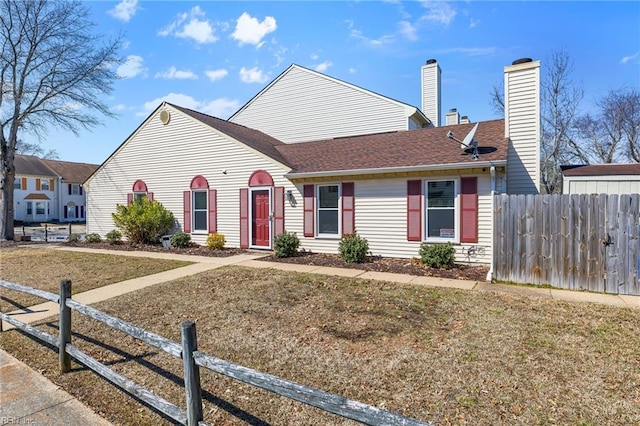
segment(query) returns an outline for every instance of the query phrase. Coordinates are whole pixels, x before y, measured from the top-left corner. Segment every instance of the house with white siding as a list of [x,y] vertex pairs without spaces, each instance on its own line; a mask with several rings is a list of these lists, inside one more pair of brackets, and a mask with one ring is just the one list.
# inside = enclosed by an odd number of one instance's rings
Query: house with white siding
[[633,164],[608,164],[586,165],[561,166],[563,178],[562,191],[563,194],[627,194],[640,193],[640,163]]
[[[286,230],[297,233],[305,250],[336,253],[341,236],[355,231],[368,240],[373,255],[407,258],[417,256],[422,243],[450,242],[456,246],[458,259],[490,264],[493,232],[493,194],[514,189],[536,192],[538,166],[528,153],[532,144],[539,147],[539,91],[538,86],[539,62],[528,61],[505,67],[505,74],[516,73],[519,78],[507,76],[510,93],[505,104],[506,119],[437,127],[439,118],[423,122],[424,127],[414,128],[407,124],[415,112],[405,111],[404,128],[387,127],[355,134],[344,134],[337,120],[333,129],[322,129],[307,141],[307,121],[297,132],[290,122],[282,135],[269,127],[281,114],[295,121],[295,113],[285,101],[301,94],[295,90],[261,111],[263,126],[255,113],[253,125],[239,123],[242,116],[272,94],[279,82],[273,82],[228,121],[165,102],[158,106],[86,182],[88,213],[86,231],[103,235],[115,228],[111,215],[119,205],[144,195],[160,202],[175,215],[177,229],[190,233],[195,242],[204,244],[208,235],[217,231],[225,236],[228,246],[270,250],[275,236]],[[362,103],[368,105],[381,99],[381,95],[363,92]],[[459,142],[475,128],[472,148],[461,147]],[[342,93],[333,98],[334,105],[343,105]],[[469,252],[479,248],[481,255],[466,257]],[[315,78],[317,73],[302,69],[302,73]],[[520,184],[509,185],[510,175]],[[291,67],[288,72],[300,72],[300,67]],[[511,161],[515,161],[515,172],[510,171]],[[312,87],[301,93],[315,93]],[[523,157],[511,155],[512,149]],[[522,106],[532,102],[530,109]]]
[[14,162],[16,171],[14,183],[14,219],[18,221],[35,223],[52,221],[63,222],[84,221],[86,216],[86,197],[84,193],[82,183],[97,169],[99,165],[44,159],[27,155],[16,155]]

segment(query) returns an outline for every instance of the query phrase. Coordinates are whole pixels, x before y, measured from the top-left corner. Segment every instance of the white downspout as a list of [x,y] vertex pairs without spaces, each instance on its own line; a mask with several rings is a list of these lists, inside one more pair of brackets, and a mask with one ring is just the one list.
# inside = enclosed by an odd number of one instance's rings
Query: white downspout
[[495,213],[494,198],[496,191],[496,171],[495,166],[492,165],[490,169],[491,181],[491,231],[491,240],[492,244],[491,251],[491,259],[490,268],[488,272],[486,277],[486,281],[491,282],[493,278],[495,257],[494,249],[495,245],[494,236],[494,217]]

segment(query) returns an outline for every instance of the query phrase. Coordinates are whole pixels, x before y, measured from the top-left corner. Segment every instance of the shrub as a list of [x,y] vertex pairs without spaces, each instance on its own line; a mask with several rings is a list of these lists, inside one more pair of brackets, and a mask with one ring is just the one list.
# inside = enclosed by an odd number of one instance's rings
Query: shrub
[[339,251],[343,260],[348,263],[363,263],[366,259],[369,248],[368,241],[364,238],[360,237],[355,231],[353,234],[345,234],[339,244]]
[[279,258],[292,257],[296,255],[300,242],[295,232],[286,232],[285,232],[276,236],[274,240],[274,246],[275,256]]
[[226,240],[223,234],[215,233],[213,233],[208,236],[206,243],[208,248],[212,250],[219,250],[223,249],[226,242]]
[[88,243],[98,243],[102,242],[102,239],[99,234],[95,233],[90,233],[85,236],[85,242]]
[[454,265],[455,257],[455,248],[449,242],[444,244],[436,244],[428,245],[423,243],[420,247],[420,255],[421,261],[430,267],[435,268],[442,268],[449,269]]
[[113,245],[116,244],[120,244],[122,241],[122,234],[120,231],[116,230],[112,230],[106,234],[106,239],[108,243]]
[[79,234],[73,233],[71,233],[68,237],[67,241],[70,242],[74,242],[72,243],[78,242],[80,241],[80,237]]
[[131,205],[117,205],[117,212],[112,214],[115,226],[120,229],[122,233],[130,243],[155,243],[159,241],[162,236],[168,233],[174,227],[174,218],[172,213],[166,209],[157,200],[150,201],[145,197],[135,200]]
[[185,248],[190,246],[191,242],[191,235],[183,232],[179,232],[175,234],[170,238],[170,240],[171,246],[174,247]]

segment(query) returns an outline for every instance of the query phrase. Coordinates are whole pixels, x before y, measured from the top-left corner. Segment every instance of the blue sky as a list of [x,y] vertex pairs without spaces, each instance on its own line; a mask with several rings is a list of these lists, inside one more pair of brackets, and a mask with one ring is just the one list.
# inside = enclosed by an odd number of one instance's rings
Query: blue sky
[[581,109],[586,112],[592,109],[594,100],[609,90],[627,86],[640,87],[640,2],[546,2],[319,1],[249,2],[204,1],[196,2],[125,0],[121,2],[87,2],[97,31],[108,36],[121,32],[125,35],[122,54],[128,61],[117,69],[121,79],[115,83],[115,91],[105,100],[117,114],[116,118],[103,120],[103,125],[77,135],[52,129],[42,141],[44,149],[56,149],[61,160],[101,164],[163,100],[226,119],[293,62],[420,108],[420,68],[428,58],[436,58],[442,69],[442,114],[454,107],[474,122],[497,118],[490,105],[490,88],[502,81],[503,67],[518,58],[527,57],[542,61],[542,74],[545,70],[545,61],[554,51],[565,50],[574,62],[573,80],[583,84],[586,93]]

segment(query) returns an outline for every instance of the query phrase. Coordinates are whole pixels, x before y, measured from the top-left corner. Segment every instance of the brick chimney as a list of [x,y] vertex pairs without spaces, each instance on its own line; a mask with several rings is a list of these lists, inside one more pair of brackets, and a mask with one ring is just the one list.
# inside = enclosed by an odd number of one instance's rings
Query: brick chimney
[[421,87],[422,111],[432,123],[434,127],[439,127],[441,123],[441,70],[436,60],[434,59],[428,59],[421,69]]
[[509,148],[507,162],[507,192],[511,194],[532,194],[539,193],[540,187],[540,142],[541,136],[540,113],[540,62],[527,58],[514,61],[511,66],[504,67],[504,84],[505,137],[509,139]]

